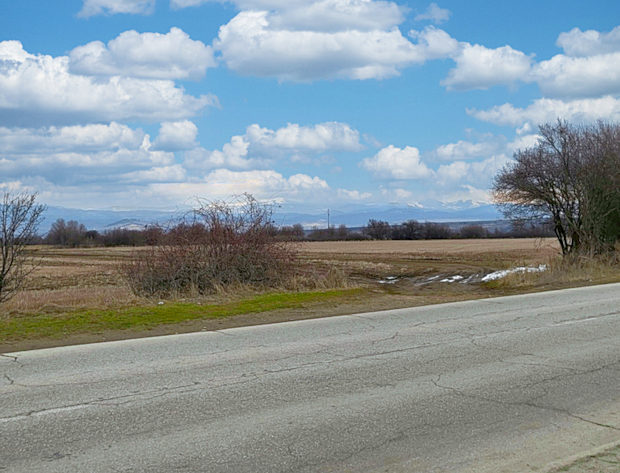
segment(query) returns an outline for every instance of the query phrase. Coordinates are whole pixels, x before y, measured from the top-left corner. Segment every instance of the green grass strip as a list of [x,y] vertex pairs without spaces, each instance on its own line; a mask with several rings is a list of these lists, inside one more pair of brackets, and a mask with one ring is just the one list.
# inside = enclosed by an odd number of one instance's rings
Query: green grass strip
[[300,308],[307,304],[326,301],[353,295],[360,293],[361,289],[347,289],[294,293],[275,293],[259,295],[248,299],[223,304],[167,303],[161,305],[130,307],[112,310],[82,310],[63,313],[19,316],[0,320],[0,341],[9,341],[39,338],[60,338],[69,334],[86,333],[97,333],[109,330],[149,329],[163,324],[173,324],[200,319],[212,319],[250,313],[258,313],[282,309],[291,309]]

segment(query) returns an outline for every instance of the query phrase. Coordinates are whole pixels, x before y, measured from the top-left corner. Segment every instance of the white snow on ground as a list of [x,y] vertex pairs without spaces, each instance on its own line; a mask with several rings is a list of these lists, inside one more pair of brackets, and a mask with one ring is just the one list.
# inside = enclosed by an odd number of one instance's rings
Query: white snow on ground
[[398,280],[399,279],[395,276],[389,276],[382,280],[377,281],[381,284],[393,284],[397,282]]
[[537,267],[518,267],[510,269],[497,271],[488,274],[482,278],[481,282],[486,282],[503,278],[512,273],[523,272],[533,273],[534,272],[542,272],[547,270],[547,265],[542,264]]
[[462,280],[464,277],[460,275],[456,275],[451,277],[443,279],[439,282],[446,283],[450,283]]

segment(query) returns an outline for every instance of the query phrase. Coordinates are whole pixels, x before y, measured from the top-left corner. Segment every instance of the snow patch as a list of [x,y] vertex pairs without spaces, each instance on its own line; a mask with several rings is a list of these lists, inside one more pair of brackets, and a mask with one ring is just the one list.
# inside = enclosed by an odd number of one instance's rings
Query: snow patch
[[441,280],[440,282],[445,283],[451,283],[459,281],[465,278],[464,277],[464,276],[459,275],[455,275]]
[[381,284],[393,284],[397,282],[398,281],[398,277],[394,276],[389,276],[382,280],[377,281]]
[[510,269],[497,271],[488,274],[482,278],[481,282],[486,282],[495,280],[503,278],[510,274],[520,272],[526,273],[542,272],[547,270],[547,265],[542,264],[537,267],[518,267]]

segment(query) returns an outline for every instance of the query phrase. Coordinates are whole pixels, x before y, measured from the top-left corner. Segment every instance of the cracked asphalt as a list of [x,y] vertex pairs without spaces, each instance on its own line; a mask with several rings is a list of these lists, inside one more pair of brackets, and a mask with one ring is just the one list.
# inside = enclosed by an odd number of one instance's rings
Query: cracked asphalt
[[348,472],[538,472],[553,462],[620,440],[620,283],[551,292],[182,335],[0,354],[0,472]]

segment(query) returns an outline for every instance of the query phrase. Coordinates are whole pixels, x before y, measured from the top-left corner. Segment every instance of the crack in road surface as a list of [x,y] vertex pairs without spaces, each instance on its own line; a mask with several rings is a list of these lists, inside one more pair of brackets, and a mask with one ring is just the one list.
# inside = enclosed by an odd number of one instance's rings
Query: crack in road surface
[[[533,397],[530,401],[521,401],[517,402],[511,401],[504,401],[476,394],[467,393],[460,389],[451,386],[447,386],[439,383],[442,375],[439,375],[436,380],[431,380],[434,385],[438,388],[452,392],[460,396],[472,399],[501,405],[520,406],[528,407],[561,413],[578,420],[597,426],[618,431],[620,431],[620,427],[608,424],[601,423],[578,415],[571,412],[567,409],[553,406],[547,406],[536,404],[531,401],[549,394],[546,392],[541,395]],[[540,384],[565,377],[562,375],[546,378],[535,384]],[[592,371],[598,371],[598,369]],[[589,373],[590,371],[585,372]]]

